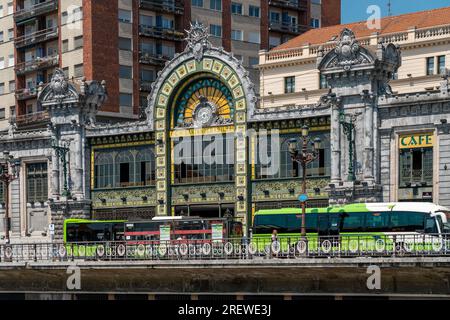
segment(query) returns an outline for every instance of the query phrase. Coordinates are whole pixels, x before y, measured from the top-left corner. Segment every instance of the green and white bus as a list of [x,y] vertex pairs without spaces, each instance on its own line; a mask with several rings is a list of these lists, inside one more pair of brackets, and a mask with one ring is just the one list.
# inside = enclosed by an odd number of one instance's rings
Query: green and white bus
[[[415,203],[402,202],[398,203],[365,203],[323,208],[311,208],[306,210],[306,229],[309,245],[317,249],[325,239],[335,239],[330,242],[334,246],[339,245],[341,249],[347,249],[352,241],[354,246],[363,246],[368,249],[375,249],[376,242],[386,245],[395,242],[396,244],[407,245],[407,249],[425,249],[425,245],[432,243],[436,238],[440,239],[450,232],[450,226],[448,222],[450,217],[450,209],[430,203]],[[255,213],[252,230],[253,234],[253,241],[257,244],[270,243],[273,231],[277,230],[277,236],[283,246],[283,240],[295,241],[300,238],[302,215],[300,207],[270,210],[260,210]]]

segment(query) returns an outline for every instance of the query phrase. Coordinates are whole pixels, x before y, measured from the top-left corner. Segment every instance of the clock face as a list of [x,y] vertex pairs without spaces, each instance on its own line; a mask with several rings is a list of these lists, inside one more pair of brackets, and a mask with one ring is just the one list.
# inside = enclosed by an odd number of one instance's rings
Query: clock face
[[218,80],[206,78],[195,81],[188,85],[181,93],[175,104],[175,116],[174,123],[175,127],[203,126],[202,127],[212,125],[219,118],[230,122],[234,116],[234,110],[232,94],[228,88]]

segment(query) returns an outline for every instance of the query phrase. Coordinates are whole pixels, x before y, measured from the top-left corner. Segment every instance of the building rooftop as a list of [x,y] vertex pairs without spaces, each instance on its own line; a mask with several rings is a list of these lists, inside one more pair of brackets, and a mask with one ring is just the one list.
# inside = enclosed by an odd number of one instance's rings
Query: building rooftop
[[405,32],[412,28],[420,29],[450,24],[450,7],[443,8],[387,17],[381,19],[381,29],[368,29],[367,21],[363,21],[347,24],[338,25],[317,29],[313,29],[279,46],[275,47],[272,51],[296,48],[309,44],[314,45],[323,44],[337,39],[343,28],[347,28],[352,30],[357,38],[363,38],[368,37],[373,33],[377,32],[381,35]]

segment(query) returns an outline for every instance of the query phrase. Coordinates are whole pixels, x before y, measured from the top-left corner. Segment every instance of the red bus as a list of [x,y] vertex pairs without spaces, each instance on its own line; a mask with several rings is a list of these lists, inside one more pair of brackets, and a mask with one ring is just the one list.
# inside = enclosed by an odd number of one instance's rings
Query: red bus
[[156,217],[149,221],[131,221],[125,223],[125,241],[129,244],[156,244],[160,242],[180,243],[205,242],[218,241],[233,238],[242,238],[243,234],[242,223],[231,220],[227,218],[208,218],[194,217],[175,216],[171,217]]

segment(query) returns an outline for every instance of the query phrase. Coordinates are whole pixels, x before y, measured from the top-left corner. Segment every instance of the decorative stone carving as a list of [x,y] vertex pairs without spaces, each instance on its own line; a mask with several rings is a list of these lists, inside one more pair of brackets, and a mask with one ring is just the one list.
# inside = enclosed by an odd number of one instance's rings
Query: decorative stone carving
[[357,41],[353,32],[349,29],[345,28],[341,33],[339,41],[336,49],[335,50],[337,56],[333,63],[333,66],[339,66],[344,68],[344,70],[350,70],[351,66],[356,64],[367,63],[369,62],[366,57],[360,54],[360,50],[361,48],[358,41]]
[[68,84],[65,78],[64,72],[61,69],[57,68],[54,73],[51,80],[50,85],[50,89],[52,90],[54,99],[59,100],[65,98],[65,97],[68,92]]
[[211,44],[209,41],[209,36],[208,27],[203,25],[196,21],[195,24],[190,23],[190,30],[185,30],[187,34],[186,40],[187,44],[186,51],[192,51],[197,61],[201,61],[205,50],[211,48]]

